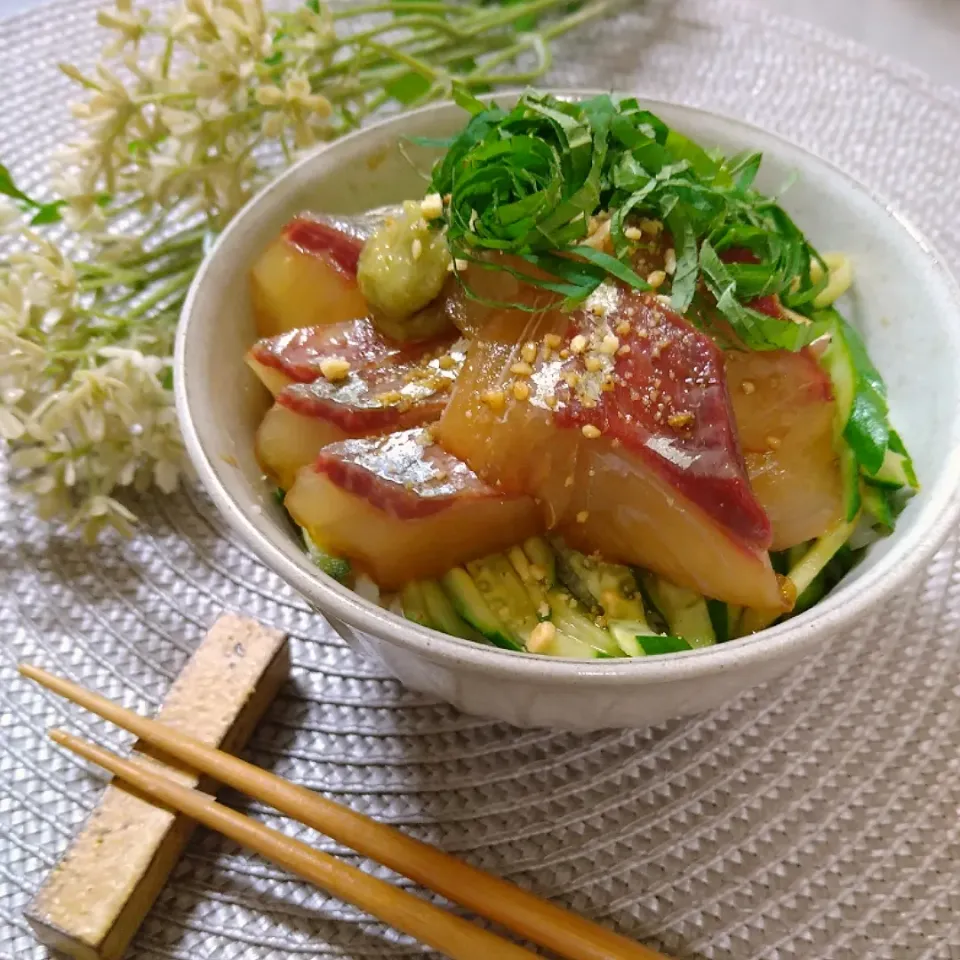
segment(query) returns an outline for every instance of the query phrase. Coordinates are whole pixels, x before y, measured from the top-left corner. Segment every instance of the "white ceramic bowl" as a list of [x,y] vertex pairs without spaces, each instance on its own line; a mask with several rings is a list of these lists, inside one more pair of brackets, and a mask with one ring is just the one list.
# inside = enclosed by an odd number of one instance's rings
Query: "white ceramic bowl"
[[[450,702],[465,711],[517,724],[585,730],[646,725],[709,708],[778,674],[827,641],[841,642],[858,621],[919,571],[957,520],[960,471],[960,301],[957,286],[938,257],[913,229],[852,179],[796,146],[741,122],[682,106],[651,101],[650,109],[704,145],[726,151],[761,150],[766,158],[758,185],[766,191],[778,191],[794,172],[800,177],[783,198],[786,207],[820,249],[847,251],[856,267],[856,291],[843,306],[864,335],[872,357],[887,380],[894,422],[912,450],[923,489],[902,515],[894,535],[871,548],[867,557],[828,598],[803,615],[748,638],[692,652],[629,660],[573,661],[506,652],[446,636],[392,615],[317,571],[299,547],[254,459],[252,439],[269,397],[241,360],[255,336],[247,283],[248,267],[290,216],[304,209],[333,213],[352,213],[423,194],[423,180],[397,147],[403,136],[446,136],[463,125],[465,113],[450,104],[435,105],[391,119],[340,140],[297,164],[249,203],[224,233],[195,278],[184,309],[176,344],[176,399],[188,452],[217,507],[258,556],[314,604],[352,646],[380,659],[404,684]],[[422,170],[432,157],[425,148],[407,148]]]

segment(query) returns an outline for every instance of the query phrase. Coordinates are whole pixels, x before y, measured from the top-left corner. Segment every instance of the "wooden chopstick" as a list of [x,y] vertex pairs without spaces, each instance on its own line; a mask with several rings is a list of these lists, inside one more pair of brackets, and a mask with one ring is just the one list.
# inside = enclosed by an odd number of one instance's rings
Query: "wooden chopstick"
[[159,771],[124,759],[107,750],[59,730],[52,730],[49,735],[54,741],[111,772],[145,795],[181,812],[359,908],[456,960],[489,960],[493,957],[509,960],[537,960],[537,955],[391,884],[372,876],[329,855],[225,806],[206,794],[176,782]]
[[138,715],[85,688],[25,663],[19,668],[22,675],[131,732],[173,758],[263,802],[364,855],[521,935],[526,939],[571,960],[669,960],[665,956],[545,900],[505,880],[474,867],[430,845],[208,745],[153,720]]

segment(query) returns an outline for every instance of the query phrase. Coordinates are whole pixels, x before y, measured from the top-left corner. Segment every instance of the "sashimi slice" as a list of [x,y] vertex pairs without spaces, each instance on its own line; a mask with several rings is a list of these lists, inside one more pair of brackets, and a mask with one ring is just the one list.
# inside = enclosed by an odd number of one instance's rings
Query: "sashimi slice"
[[745,352],[733,351],[726,353],[727,376],[739,437],[753,490],[771,520],[774,550],[781,550],[820,536],[844,515],[841,470],[832,442],[834,403],[830,380],[809,349],[796,353],[784,351]]
[[251,295],[258,332],[261,337],[274,335],[297,328],[341,322],[368,315],[368,308],[356,282],[357,264],[362,246],[361,240],[321,220],[300,215],[288,223],[280,234],[257,259],[250,272]]
[[423,361],[398,361],[359,368],[340,381],[331,382],[322,377],[310,384],[294,383],[283,390],[259,427],[256,439],[256,453],[264,472],[282,488],[287,490],[293,484],[298,470],[313,461],[322,447],[345,439],[379,435],[420,426],[435,421],[444,410],[452,384],[463,362],[465,343],[451,348],[441,357]]
[[392,363],[418,361],[426,355],[439,354],[452,341],[448,338],[423,344],[402,344],[391,341],[381,335],[366,317],[340,323],[303,328],[260,340],[249,350],[245,358],[248,365],[275,396],[292,383],[312,383],[323,375],[324,362],[332,359],[344,361],[352,372],[388,365]]
[[[480,476],[512,493],[528,493],[538,500],[547,526],[559,528],[583,550],[600,552],[607,559],[643,566],[715,598],[756,606],[779,606],[783,600],[767,552],[772,538],[769,521],[751,489],[737,442],[720,349],[658,298],[605,283],[581,311],[568,315],[552,312],[530,316],[521,324],[510,318],[488,320],[469,348],[465,367],[444,414],[434,431],[440,444],[466,461]],[[528,376],[515,375],[515,369],[531,342],[537,353]]]
[[503,549],[539,531],[539,514],[531,498],[506,495],[481,481],[466,465],[430,441],[423,430],[411,430],[382,437],[345,441],[324,447],[314,464],[301,470],[284,503],[294,518],[324,550],[350,558],[385,590],[397,589],[410,580],[435,578],[466,560]]

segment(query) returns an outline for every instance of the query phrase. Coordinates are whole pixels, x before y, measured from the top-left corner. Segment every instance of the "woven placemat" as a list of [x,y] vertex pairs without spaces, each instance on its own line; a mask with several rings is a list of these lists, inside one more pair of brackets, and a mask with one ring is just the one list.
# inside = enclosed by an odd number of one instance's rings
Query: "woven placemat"
[[[232,607],[291,633],[295,676],[253,739],[253,760],[682,957],[947,960],[960,957],[960,701],[958,697],[960,598],[956,538],[951,540],[912,588],[786,677],[713,713],[645,731],[583,736],[518,730],[467,717],[408,692],[347,649],[298,596],[235,541],[198,490],[137,504],[144,523],[135,540],[88,549],[51,533],[0,492],[0,957],[42,958],[21,917],[22,908],[97,799],[100,784],[83,766],[46,744],[44,728],[64,723],[118,745],[115,733],[15,678],[18,658],[50,665],[138,710],[151,710],[219,610]],[[834,160],[886,196],[917,222],[957,265],[960,255],[960,95],[935,88],[915,72],[806,26],[774,17],[738,0],[653,1],[563,47],[552,80],[567,85],[610,86],[710,107],[772,128]],[[201,831],[140,933],[133,957],[262,960],[284,957],[365,958],[417,956],[420,948],[212,835]],[[87,63],[97,50],[93,0],[68,0],[0,24],[0,156],[29,184],[41,176],[47,152],[63,139],[68,84],[53,68],[58,58]],[[302,836],[307,831],[254,806],[267,821]]]

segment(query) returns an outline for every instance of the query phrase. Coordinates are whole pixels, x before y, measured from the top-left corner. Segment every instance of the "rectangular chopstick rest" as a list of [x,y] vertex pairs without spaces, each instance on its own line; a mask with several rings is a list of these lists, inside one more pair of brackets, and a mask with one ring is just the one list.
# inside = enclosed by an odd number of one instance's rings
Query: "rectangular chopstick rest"
[[[195,825],[192,820],[157,806],[113,782],[24,914],[41,943],[81,960],[120,960],[181,854]],[[155,719],[218,748],[233,752],[240,751],[289,673],[289,652],[284,634],[246,618],[226,613],[217,620],[171,687]],[[213,791],[215,785],[182,768],[172,768],[149,756],[150,747],[137,743],[131,756],[139,763],[158,766],[185,785]]]

